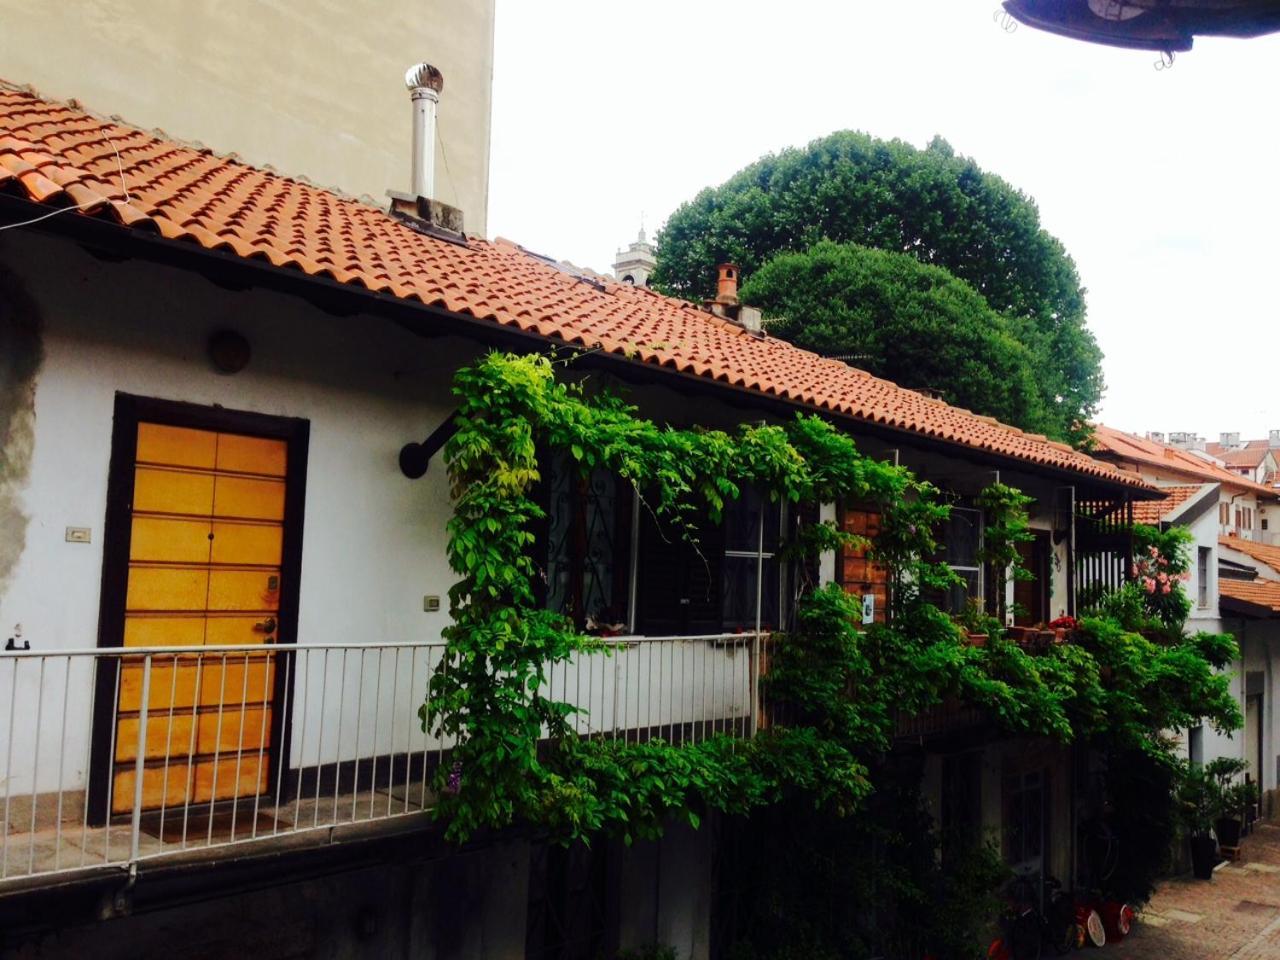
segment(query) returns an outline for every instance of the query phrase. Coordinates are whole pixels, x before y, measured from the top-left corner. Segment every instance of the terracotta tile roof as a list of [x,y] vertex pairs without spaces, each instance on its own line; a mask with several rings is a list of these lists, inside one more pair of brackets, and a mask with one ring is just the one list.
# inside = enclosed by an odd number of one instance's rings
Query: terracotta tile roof
[[584,282],[510,243],[470,239],[462,246],[418,233],[381,210],[311,185],[90,114],[75,106],[41,99],[29,92],[0,83],[0,190],[51,206],[80,205],[78,216],[94,216],[177,240],[267,261],[276,267],[362,287],[542,336],[551,341],[594,347],[657,366],[934,439],[1143,490],[1142,480],[1065,446],[954,407],[771,338],[761,339],[690,304],[625,284]]
[[1272,568],[1275,572],[1280,573],[1280,547],[1235,537],[1220,537],[1219,542],[1221,546],[1238,551]]
[[1248,442],[1242,447],[1227,448],[1219,443],[1206,443],[1206,450],[1229,466],[1256,468],[1262,463],[1270,449],[1270,444],[1268,440],[1253,440]]
[[1150,525],[1157,525],[1185,502],[1205,488],[1200,484],[1165,486],[1159,488],[1165,495],[1164,499],[1141,501],[1134,503],[1134,522]]
[[1277,491],[1256,483],[1192,452],[1114,429],[1101,423],[1093,426],[1094,438],[1093,455],[1106,460],[1135,463],[1156,473],[1164,472],[1182,479],[1193,479],[1203,482],[1216,482],[1229,485],[1235,488],[1274,498]]
[[1264,580],[1247,581],[1225,577],[1219,577],[1219,593],[1222,598],[1234,600],[1254,606],[1266,608],[1275,613],[1280,613],[1280,581]]

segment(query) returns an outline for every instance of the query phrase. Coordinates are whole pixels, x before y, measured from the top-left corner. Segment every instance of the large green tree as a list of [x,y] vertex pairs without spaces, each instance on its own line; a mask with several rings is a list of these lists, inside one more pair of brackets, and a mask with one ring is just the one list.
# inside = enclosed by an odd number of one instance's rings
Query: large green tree
[[978,293],[944,269],[925,265],[909,255],[826,241],[805,252],[780,254],[751,275],[742,291],[742,299],[764,309],[769,332],[825,355],[841,357],[857,367],[908,387],[936,389],[947,401],[1032,430],[1045,431],[1056,428],[1051,412],[1054,400],[1037,377],[1036,358],[1012,331],[1010,322],[992,309]]
[[846,131],[759,160],[716,188],[707,188],[673,214],[660,234],[654,285],[671,294],[697,299],[713,292],[715,263],[736,261],[746,277],[781,252],[807,250],[823,239],[912,255],[923,263],[943,267],[975,289],[995,311],[1007,317],[1010,330],[1035,356],[1045,393],[1053,399],[1047,431],[1057,437],[1071,437],[1074,425],[1091,416],[1101,395],[1100,350],[1085,325],[1084,295],[1076,268],[1060,243],[1042,228],[1035,202],[998,177],[985,171],[937,138],[923,151],[901,141],[882,141],[861,133]]

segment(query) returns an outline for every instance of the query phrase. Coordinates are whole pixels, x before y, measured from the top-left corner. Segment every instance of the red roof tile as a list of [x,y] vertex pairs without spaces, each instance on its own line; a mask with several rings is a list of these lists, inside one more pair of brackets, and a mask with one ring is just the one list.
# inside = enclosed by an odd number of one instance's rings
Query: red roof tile
[[1220,597],[1231,599],[1254,606],[1266,608],[1276,613],[1280,613],[1280,581],[1264,580],[1247,581],[1224,577],[1218,579]]
[[1165,493],[1164,499],[1140,501],[1134,504],[1134,521],[1146,525],[1157,525],[1203,488],[1201,484],[1179,485],[1158,488]]
[[1192,452],[1098,424],[1093,426],[1095,443],[1091,452],[1097,457],[1111,461],[1132,462],[1150,468],[1156,473],[1165,472],[1184,478],[1228,484],[1235,488],[1275,498],[1278,492],[1230,471]]
[[132,228],[156,231],[162,236],[358,286],[536,334],[554,341],[593,347],[655,365],[941,441],[1137,488],[1146,487],[1139,479],[1065,446],[978,416],[772,338],[760,338],[691,304],[620,283],[587,284],[510,243],[469,239],[464,247],[415,232],[383,211],[308,184],[118,123],[93,117],[82,110],[0,84],[0,189],[39,203],[82,206],[78,214],[113,219]]

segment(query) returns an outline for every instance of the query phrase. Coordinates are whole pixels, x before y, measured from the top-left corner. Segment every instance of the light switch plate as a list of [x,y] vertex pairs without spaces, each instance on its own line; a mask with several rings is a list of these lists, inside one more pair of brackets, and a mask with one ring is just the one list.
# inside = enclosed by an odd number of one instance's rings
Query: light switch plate
[[438,612],[441,607],[441,600],[439,596],[435,595],[424,596],[423,606],[424,612]]
[[91,529],[87,527],[67,527],[65,533],[65,541],[71,543],[91,543]]

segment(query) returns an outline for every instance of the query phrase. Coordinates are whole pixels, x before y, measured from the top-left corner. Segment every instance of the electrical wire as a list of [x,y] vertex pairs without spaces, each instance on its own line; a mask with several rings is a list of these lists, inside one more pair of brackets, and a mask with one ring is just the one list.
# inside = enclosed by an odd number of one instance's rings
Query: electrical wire
[[[0,226],[0,232],[27,226],[49,219],[60,214],[82,210],[98,205],[104,202],[114,202],[107,198],[98,198],[87,202],[68,207],[62,207],[37,217],[16,223]],[[115,142],[112,138],[106,137],[114,152],[124,196],[124,203],[130,203],[132,199],[127,187],[124,175],[121,156]]]

